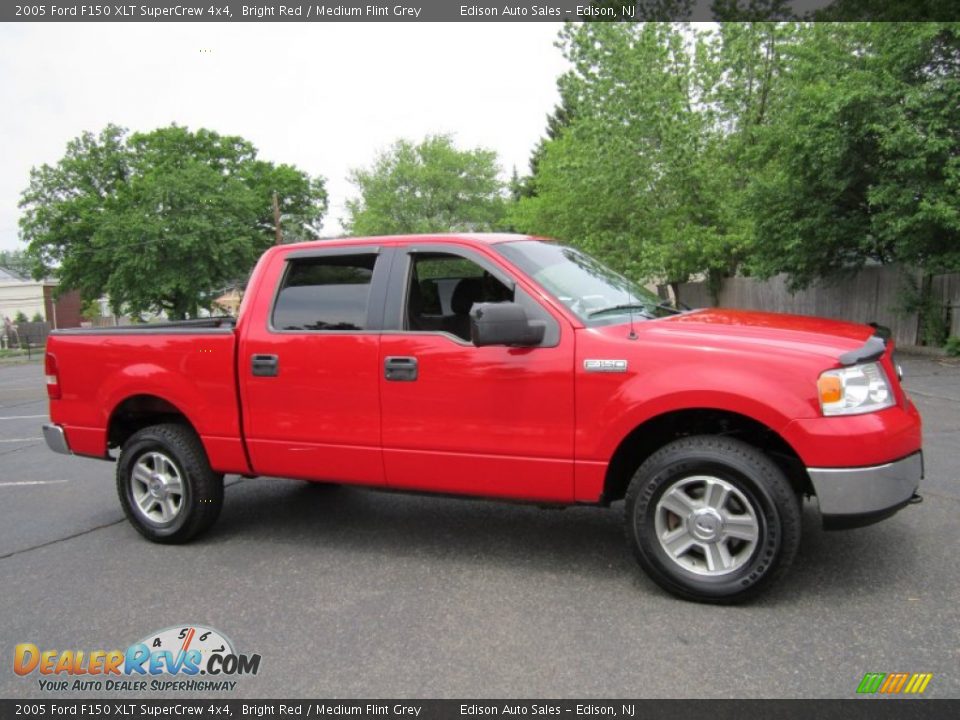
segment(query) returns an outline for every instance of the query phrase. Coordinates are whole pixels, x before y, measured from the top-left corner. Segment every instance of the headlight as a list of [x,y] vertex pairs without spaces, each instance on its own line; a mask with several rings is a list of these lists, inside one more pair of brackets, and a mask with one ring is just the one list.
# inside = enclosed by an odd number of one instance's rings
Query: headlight
[[891,388],[884,371],[879,363],[873,362],[823,372],[818,381],[819,399],[824,416],[860,414],[880,410],[894,405],[895,401]]

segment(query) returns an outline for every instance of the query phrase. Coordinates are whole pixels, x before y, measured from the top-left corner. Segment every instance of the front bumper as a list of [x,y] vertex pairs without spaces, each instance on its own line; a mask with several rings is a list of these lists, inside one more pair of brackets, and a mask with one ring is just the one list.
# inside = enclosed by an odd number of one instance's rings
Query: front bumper
[[902,459],[876,466],[853,468],[808,468],[807,471],[818,499],[824,526],[828,529],[839,529],[859,527],[877,522],[891,516],[911,501],[923,476],[923,461],[922,452],[918,451]]
[[45,424],[42,428],[44,438],[49,448],[56,452],[66,454],[72,454],[64,431],[61,426],[52,424]]

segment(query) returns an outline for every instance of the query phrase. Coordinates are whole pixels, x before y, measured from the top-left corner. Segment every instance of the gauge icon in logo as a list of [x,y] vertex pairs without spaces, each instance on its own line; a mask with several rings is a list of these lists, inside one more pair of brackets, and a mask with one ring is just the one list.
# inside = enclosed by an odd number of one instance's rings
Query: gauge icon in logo
[[207,626],[196,624],[190,625],[184,624],[166,628],[150,634],[142,639],[138,643],[146,646],[151,653],[167,651],[171,653],[173,657],[181,657],[192,651],[198,652],[202,661],[196,665],[204,666],[211,655],[218,654],[223,656],[235,654],[233,646],[229,639],[221,632]]

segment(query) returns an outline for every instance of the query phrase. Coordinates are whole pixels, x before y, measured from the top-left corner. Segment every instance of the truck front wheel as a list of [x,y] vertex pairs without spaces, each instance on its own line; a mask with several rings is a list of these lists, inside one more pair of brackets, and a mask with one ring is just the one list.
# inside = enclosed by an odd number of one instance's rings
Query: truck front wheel
[[735,439],[721,436],[694,436],[672,442],[651,455],[633,475],[626,497],[626,533],[639,563],[656,583],[677,596],[702,602],[729,603],[743,601],[764,589],[790,566],[799,545],[801,517],[794,491],[778,466],[757,448]]
[[171,544],[186,542],[207,529],[216,521],[222,507],[224,494],[223,475],[215,473],[210,467],[201,441],[190,428],[176,424],[159,424],[141,430],[132,435],[123,446],[117,465],[116,481],[119,498],[127,519],[145,537],[154,542]]

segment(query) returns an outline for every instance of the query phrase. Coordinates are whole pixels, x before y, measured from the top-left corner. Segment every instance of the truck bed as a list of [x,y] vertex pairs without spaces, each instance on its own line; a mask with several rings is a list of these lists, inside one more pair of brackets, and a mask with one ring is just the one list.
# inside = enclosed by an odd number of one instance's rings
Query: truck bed
[[186,417],[200,435],[214,469],[223,472],[250,472],[242,442],[235,367],[236,339],[233,318],[214,318],[197,320],[104,328],[85,328],[54,331],[49,338],[46,351],[55,360],[62,398],[51,403],[51,421],[63,426],[72,452],[105,459],[122,439],[111,431],[112,421],[122,416],[128,428],[138,413],[169,407],[171,414],[178,413]]
[[101,327],[86,327],[62,329],[52,331],[50,335],[107,335],[130,334],[163,334],[169,332],[179,334],[187,332],[191,334],[204,333],[213,330],[232,330],[236,324],[236,319],[232,317],[211,317],[188,320]]

